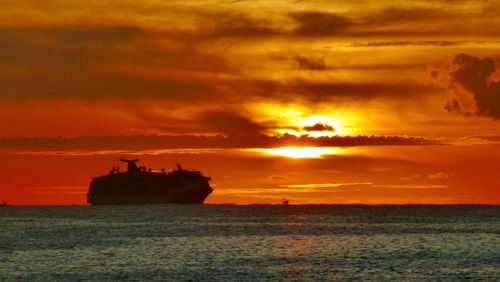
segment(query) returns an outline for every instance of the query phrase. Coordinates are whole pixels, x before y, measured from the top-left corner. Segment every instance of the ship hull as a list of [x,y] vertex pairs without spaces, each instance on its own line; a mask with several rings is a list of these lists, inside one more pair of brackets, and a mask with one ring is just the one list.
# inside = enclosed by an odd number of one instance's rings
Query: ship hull
[[162,193],[146,193],[134,194],[108,195],[104,194],[100,195],[96,194],[94,195],[88,194],[88,203],[92,205],[127,205],[150,204],[202,204],[211,192],[212,191],[205,191],[207,192],[175,193],[175,194],[166,192]]

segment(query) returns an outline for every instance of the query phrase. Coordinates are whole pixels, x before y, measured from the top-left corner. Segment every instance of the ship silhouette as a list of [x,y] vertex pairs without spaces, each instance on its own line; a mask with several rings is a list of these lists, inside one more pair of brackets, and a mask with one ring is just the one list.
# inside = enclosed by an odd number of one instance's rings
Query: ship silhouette
[[178,162],[176,169],[170,172],[165,172],[164,168],[159,172],[154,172],[144,167],[139,167],[135,164],[139,159],[130,160],[126,159],[120,159],[128,164],[127,172],[120,172],[118,167],[113,167],[107,175],[96,177],[92,179],[87,196],[87,203],[94,205],[149,204],[164,204],[168,203],[183,204],[202,204],[205,199],[213,190],[209,185],[210,177],[206,177],[199,171],[183,169]]

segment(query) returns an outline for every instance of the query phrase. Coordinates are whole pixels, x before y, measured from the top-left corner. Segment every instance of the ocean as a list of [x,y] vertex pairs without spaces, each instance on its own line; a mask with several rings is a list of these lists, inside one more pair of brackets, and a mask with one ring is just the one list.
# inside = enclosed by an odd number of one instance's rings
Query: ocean
[[142,281],[146,280],[169,281],[311,281],[382,280],[438,281],[445,280],[500,280],[500,206],[472,206],[468,205],[432,206],[294,205],[285,206],[177,205],[140,206],[79,206],[57,207],[0,207],[0,281],[6,281],[111,280]]

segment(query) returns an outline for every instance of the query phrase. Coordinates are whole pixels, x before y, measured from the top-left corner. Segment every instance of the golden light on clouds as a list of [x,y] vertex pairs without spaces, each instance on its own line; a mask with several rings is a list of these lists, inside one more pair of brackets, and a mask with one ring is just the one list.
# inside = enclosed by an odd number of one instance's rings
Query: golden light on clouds
[[264,153],[269,155],[285,157],[292,158],[321,158],[328,155],[335,155],[340,153],[341,149],[337,148],[323,147],[281,147],[279,148],[273,148],[255,149],[256,151]]
[[258,113],[264,117],[263,120],[271,123],[275,125],[274,129],[270,130],[269,134],[288,134],[296,136],[325,137],[341,136],[346,135],[358,134],[359,132],[356,128],[361,127],[359,117],[360,115],[353,110],[345,109],[339,109],[335,110],[329,109],[318,109],[316,113],[311,112],[311,109],[299,104],[257,103],[249,107],[253,112]]

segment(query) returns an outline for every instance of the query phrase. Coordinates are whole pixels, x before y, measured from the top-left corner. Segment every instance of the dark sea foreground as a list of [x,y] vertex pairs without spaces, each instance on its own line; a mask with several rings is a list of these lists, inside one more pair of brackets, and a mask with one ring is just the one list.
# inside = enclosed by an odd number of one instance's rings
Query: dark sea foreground
[[160,205],[156,206],[84,206],[62,207],[0,207],[0,281],[19,280],[114,280],[247,281],[280,280],[310,281],[315,280],[415,280],[500,280],[500,206],[344,206],[340,205],[316,206],[235,206]]

